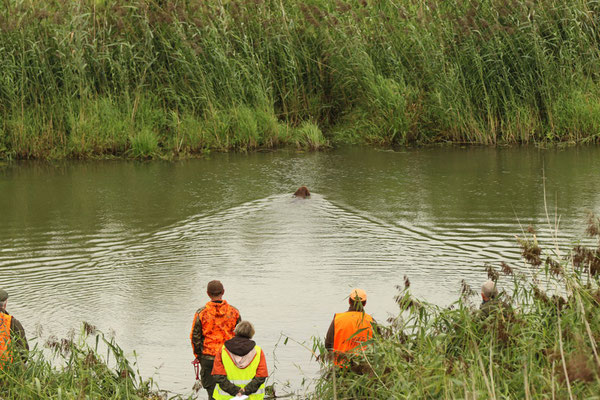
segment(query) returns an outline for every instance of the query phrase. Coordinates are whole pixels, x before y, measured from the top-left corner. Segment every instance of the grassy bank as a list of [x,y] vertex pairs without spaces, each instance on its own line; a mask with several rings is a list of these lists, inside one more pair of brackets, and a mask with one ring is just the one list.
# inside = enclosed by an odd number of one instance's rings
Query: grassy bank
[[[408,280],[397,298],[400,309],[399,316],[387,321],[391,323],[363,354],[356,357],[354,371],[340,371],[335,381],[330,373],[319,381],[314,399],[402,399],[406,398],[521,399],[586,399],[597,398],[600,391],[600,359],[598,353],[600,338],[600,247],[589,249],[579,246],[566,254],[561,254],[551,245],[548,251],[542,251],[532,230],[520,243],[527,271],[520,273],[506,263],[497,267],[487,266],[488,276],[506,290],[498,304],[486,316],[471,302],[472,296],[480,294],[463,284],[461,299],[448,308],[442,309],[412,298]],[[600,239],[600,220],[592,217],[588,233]]]
[[[29,352],[27,363],[17,362],[0,369],[0,398],[8,400],[27,399],[110,399],[157,400],[169,397],[154,386],[151,380],[144,381],[118,345],[92,326],[84,323],[80,334],[76,337],[62,339],[50,338],[44,346],[44,351],[37,346]],[[17,361],[22,357],[16,357]]]
[[599,43],[600,5],[597,1],[434,0],[313,0],[305,2],[286,0],[131,0],[90,0],[78,1],[5,0],[0,3],[0,158],[82,158],[94,156],[168,157],[206,152],[292,146],[312,149],[340,143],[395,145],[452,141],[485,144],[570,141],[577,142],[597,141],[600,136]]

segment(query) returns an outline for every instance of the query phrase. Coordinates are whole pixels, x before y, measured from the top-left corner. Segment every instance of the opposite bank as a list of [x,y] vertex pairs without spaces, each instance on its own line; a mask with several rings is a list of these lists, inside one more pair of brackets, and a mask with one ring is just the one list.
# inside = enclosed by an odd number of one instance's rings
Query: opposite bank
[[594,142],[600,137],[599,42],[600,6],[597,2],[560,0],[541,2],[506,0],[477,1],[389,0],[315,0],[303,3],[287,0],[222,0],[133,1],[91,0],[76,2],[25,0],[6,0],[0,6],[0,159],[80,158],[118,156],[139,158],[191,156],[209,151],[247,150],[285,146],[313,149],[347,143],[386,146],[443,142],[489,144],[505,143]]

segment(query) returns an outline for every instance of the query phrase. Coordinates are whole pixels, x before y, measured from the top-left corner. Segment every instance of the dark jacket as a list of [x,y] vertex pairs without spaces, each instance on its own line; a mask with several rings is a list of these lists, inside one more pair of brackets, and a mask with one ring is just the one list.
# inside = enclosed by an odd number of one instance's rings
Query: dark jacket
[[487,318],[488,316],[499,313],[505,316],[511,310],[511,306],[507,303],[497,298],[494,298],[483,302],[480,306],[479,315],[482,320]]
[[[234,384],[227,379],[227,374],[224,367],[220,353],[216,356],[212,374],[215,380],[219,385],[221,389],[233,396],[237,395],[242,388]],[[256,345],[254,341],[244,337],[237,336],[225,342],[224,347],[230,354],[242,357],[253,351]],[[260,361],[255,376],[248,385],[244,388],[244,394],[249,395],[255,393],[266,380],[268,376],[267,366],[264,351],[261,350]]]
[[[11,338],[11,342],[14,343],[15,350],[20,353],[23,362],[27,361],[29,346],[26,337],[25,331],[21,323],[13,316],[11,320],[10,332]],[[10,315],[6,310],[0,310],[0,312],[5,314]]]

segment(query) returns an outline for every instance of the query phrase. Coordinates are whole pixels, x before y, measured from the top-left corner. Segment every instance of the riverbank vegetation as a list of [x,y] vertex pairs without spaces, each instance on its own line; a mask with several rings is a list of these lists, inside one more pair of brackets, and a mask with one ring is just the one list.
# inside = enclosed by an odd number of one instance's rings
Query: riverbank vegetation
[[284,0],[132,0],[90,0],[78,1],[4,0],[0,5],[0,158],[84,158],[97,156],[176,157],[206,152],[294,146],[310,149],[345,143],[391,146],[418,143],[453,142],[482,144],[597,141],[600,136],[599,44],[600,4],[594,1],[435,0],[314,0],[303,2]]
[[[488,277],[506,290],[487,314],[479,310],[469,300],[479,294],[463,283],[461,299],[448,308],[442,309],[411,297],[408,279],[397,298],[400,309],[399,316],[389,319],[390,326],[383,328],[383,334],[371,342],[366,351],[356,357],[352,370],[337,371],[336,379],[329,373],[319,381],[313,399],[374,399],[437,398],[452,399],[549,398],[570,399],[597,398],[600,391],[600,361],[598,350],[600,339],[600,245],[596,248],[577,247],[562,255],[556,246],[542,252],[534,231],[519,239],[527,270],[519,273],[515,267],[504,263],[496,267],[487,266]],[[600,239],[600,219],[591,216],[587,233]]]
[[108,338],[89,324],[84,323],[80,335],[62,339],[52,338],[48,339],[43,349],[37,346],[30,352],[26,364],[17,361],[0,369],[0,398],[8,400],[25,399],[109,399],[154,400],[165,399],[169,396],[155,388],[151,380],[142,380],[139,373],[125,356],[123,350],[115,343],[114,339]]

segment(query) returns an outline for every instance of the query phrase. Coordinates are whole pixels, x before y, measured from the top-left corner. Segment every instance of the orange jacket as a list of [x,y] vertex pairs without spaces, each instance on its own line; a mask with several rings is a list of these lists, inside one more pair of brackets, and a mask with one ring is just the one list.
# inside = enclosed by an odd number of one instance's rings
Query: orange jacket
[[[373,336],[373,330],[372,323],[373,319],[369,314],[359,311],[347,311],[347,312],[335,314],[333,323],[334,329],[333,351],[337,354],[350,352]],[[336,356],[334,360],[337,365],[341,364],[340,359]]]
[[11,333],[10,331],[12,316],[0,312],[0,369],[2,368],[2,364],[7,361],[12,363],[12,355],[8,353],[11,341]]
[[190,338],[195,356],[198,358],[202,355],[215,356],[220,352],[224,342],[230,339],[234,336],[233,332],[236,325],[241,320],[239,311],[234,307],[228,304],[224,299],[220,301],[210,301],[202,308],[197,311],[194,317]]

